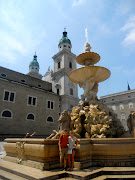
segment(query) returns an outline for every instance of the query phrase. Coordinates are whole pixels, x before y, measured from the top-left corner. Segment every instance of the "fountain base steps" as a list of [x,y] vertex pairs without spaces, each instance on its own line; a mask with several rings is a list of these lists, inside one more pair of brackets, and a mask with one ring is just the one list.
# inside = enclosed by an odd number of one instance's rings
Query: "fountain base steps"
[[90,169],[78,170],[74,169],[73,171],[59,171],[59,169],[56,169],[48,171],[43,171],[39,169],[34,168],[16,164],[17,163],[8,162],[4,160],[0,160],[0,179],[11,180],[23,180],[27,179],[32,180],[44,180],[53,180],[60,179],[60,180],[64,179],[71,180],[75,179],[86,180],[90,179],[95,180],[110,180],[114,179],[119,180],[125,179],[123,180],[130,179],[135,179],[135,167],[103,167],[105,168],[94,167],[88,168]]

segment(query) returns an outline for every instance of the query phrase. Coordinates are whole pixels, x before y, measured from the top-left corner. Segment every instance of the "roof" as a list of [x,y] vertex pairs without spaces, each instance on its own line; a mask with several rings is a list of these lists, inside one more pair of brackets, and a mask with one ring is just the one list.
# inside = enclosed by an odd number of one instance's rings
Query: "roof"
[[63,43],[67,43],[71,44],[71,43],[70,39],[68,39],[66,30],[64,30],[62,39],[59,41],[59,45]]
[[39,63],[37,61],[37,57],[36,52],[33,59],[30,63],[29,66],[30,67],[31,66],[35,66],[39,67]]

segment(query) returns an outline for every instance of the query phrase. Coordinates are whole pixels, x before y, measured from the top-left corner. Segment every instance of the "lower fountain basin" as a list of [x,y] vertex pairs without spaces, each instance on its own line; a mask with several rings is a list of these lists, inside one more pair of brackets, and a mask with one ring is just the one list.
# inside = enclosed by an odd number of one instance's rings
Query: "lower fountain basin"
[[83,83],[87,81],[90,77],[94,77],[95,81],[96,82],[98,83],[103,81],[109,78],[110,76],[110,71],[107,69],[103,67],[97,66],[87,66],[85,67],[81,67],[83,68],[76,69],[71,72],[70,71],[69,78],[70,80],[75,83]]
[[[80,169],[87,168],[93,166],[98,166],[102,167],[107,166],[120,166],[118,167],[127,166],[135,166],[135,138],[106,138],[102,139],[96,138],[91,139],[89,138],[83,138],[85,139],[80,139],[79,142],[75,156],[75,168]],[[54,140],[50,139],[49,140],[43,139],[28,139],[12,138],[8,138],[10,139],[5,139],[4,148],[6,152],[6,156],[4,158],[5,160],[24,165],[29,166],[43,170],[48,169],[53,169],[59,167],[59,159],[58,140]]]

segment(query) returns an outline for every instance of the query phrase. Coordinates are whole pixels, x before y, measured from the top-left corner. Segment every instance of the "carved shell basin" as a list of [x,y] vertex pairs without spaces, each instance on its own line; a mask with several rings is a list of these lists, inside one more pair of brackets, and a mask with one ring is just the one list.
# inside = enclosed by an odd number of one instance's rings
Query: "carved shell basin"
[[94,63],[92,64],[96,64],[100,59],[100,58],[99,54],[92,52],[86,52],[84,53],[83,53],[76,57],[76,60],[78,64],[84,65],[86,60],[90,60]]
[[98,66],[88,66],[84,67],[77,69],[73,71],[69,74],[69,78],[72,82],[80,84],[78,83],[82,83],[86,81],[91,77],[95,77],[95,81],[98,83],[103,81],[109,78],[111,73],[110,72],[107,68],[102,67]]

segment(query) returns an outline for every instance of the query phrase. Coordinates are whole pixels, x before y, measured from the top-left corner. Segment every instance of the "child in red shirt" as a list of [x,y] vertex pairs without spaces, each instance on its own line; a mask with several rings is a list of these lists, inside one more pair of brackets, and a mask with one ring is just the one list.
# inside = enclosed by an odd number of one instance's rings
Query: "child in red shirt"
[[67,158],[68,158],[67,154],[68,146],[67,148],[68,138],[67,131],[65,128],[62,135],[61,134],[59,140],[59,144],[60,158],[60,166],[62,169],[62,161],[64,158],[64,168],[66,171],[67,166],[66,168],[67,162]]

